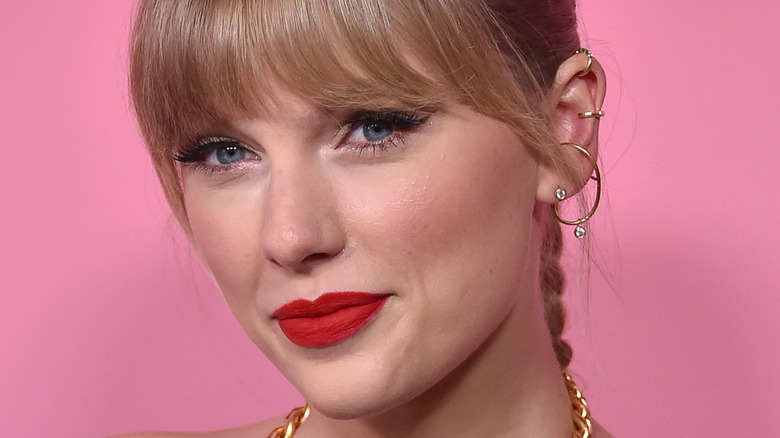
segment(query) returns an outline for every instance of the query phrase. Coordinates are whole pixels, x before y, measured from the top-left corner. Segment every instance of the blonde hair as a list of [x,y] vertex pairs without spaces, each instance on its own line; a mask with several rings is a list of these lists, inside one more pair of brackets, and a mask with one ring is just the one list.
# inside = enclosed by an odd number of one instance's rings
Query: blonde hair
[[[176,217],[187,230],[188,224],[182,191],[173,156],[177,149],[194,141],[207,130],[236,117],[271,113],[277,103],[271,84],[278,85],[327,110],[340,111],[399,103],[414,108],[432,108],[454,100],[507,124],[539,160],[571,172],[551,132],[549,116],[540,105],[559,65],[579,47],[574,0],[189,0],[141,0],[131,42],[130,90],[139,123],[165,194]],[[550,214],[541,251],[541,283],[545,305],[545,314],[560,365],[568,366],[572,349],[561,338],[565,313],[560,299],[564,278],[558,262],[561,246],[560,226]]]

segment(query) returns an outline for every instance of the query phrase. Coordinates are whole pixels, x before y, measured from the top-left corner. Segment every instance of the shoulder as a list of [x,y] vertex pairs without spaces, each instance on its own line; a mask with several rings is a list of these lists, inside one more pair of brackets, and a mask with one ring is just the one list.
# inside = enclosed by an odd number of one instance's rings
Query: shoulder
[[267,419],[260,422],[229,429],[204,432],[140,432],[113,436],[107,438],[250,438],[265,437],[269,435],[272,430],[286,422],[284,415]]
[[614,438],[609,432],[602,427],[599,423],[594,421],[593,424],[593,437],[596,438]]

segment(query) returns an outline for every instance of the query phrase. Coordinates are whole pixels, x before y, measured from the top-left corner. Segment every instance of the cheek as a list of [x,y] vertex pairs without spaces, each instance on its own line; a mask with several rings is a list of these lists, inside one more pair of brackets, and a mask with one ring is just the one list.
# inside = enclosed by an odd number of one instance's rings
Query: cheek
[[[254,201],[256,194],[250,191],[236,191],[227,195],[198,187],[188,188],[185,180],[184,198],[192,234],[191,238],[194,246],[205,265],[217,282],[232,308],[235,300],[243,298],[239,295],[247,288],[241,285],[256,284],[259,274],[256,262],[261,250],[259,243],[260,217],[261,212],[257,211],[259,203]],[[252,299],[247,292],[247,299]]]
[[535,191],[535,166],[520,145],[507,144],[496,147],[475,148],[471,153],[437,155],[435,160],[398,165],[392,172],[385,172],[381,178],[365,178],[352,186],[362,190],[342,189],[348,194],[346,220],[352,221],[347,228],[351,230],[356,240],[369,241],[372,248],[389,248],[389,256],[430,258],[444,261],[456,257],[495,252],[498,248],[492,243],[509,239],[515,243],[527,229],[532,215]]
[[[373,178],[366,177],[358,184],[363,190],[353,191],[346,187],[340,189],[350,194],[346,216],[353,220],[348,228],[358,247],[362,247],[361,262],[367,273],[372,268],[380,273],[380,280],[388,280],[398,294],[397,336],[387,335],[393,356],[406,359],[392,368],[400,381],[416,382],[422,390],[460,363],[490,335],[513,308],[531,308],[534,288],[522,288],[534,282],[533,217],[535,198],[536,165],[521,146],[498,138],[486,143],[476,142],[466,144],[459,154],[432,154],[435,159],[402,163],[372,184]],[[395,363],[395,358],[386,358],[387,363]]]

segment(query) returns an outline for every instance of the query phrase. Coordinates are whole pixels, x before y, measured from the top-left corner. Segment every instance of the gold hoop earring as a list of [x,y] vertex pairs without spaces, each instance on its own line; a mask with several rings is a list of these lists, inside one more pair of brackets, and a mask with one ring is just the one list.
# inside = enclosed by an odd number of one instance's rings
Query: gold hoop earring
[[[593,167],[595,173],[589,178],[595,180],[597,185],[595,197],[593,205],[589,211],[581,218],[574,220],[567,220],[561,217],[558,211],[558,204],[553,205],[553,211],[558,221],[563,224],[575,226],[574,235],[578,238],[583,238],[586,234],[586,230],[582,224],[591,218],[599,206],[602,186],[601,181],[601,174],[597,163],[595,159],[588,150],[577,144],[565,142],[560,144],[570,146],[574,148],[585,155]],[[555,194],[557,201],[562,201],[567,198],[567,194],[564,188],[557,188]]]
[[578,77],[582,77],[587,75],[591,70],[593,62],[593,56],[591,52],[586,48],[579,48],[574,52],[575,54],[584,53],[587,55],[587,63],[585,68],[577,74]]

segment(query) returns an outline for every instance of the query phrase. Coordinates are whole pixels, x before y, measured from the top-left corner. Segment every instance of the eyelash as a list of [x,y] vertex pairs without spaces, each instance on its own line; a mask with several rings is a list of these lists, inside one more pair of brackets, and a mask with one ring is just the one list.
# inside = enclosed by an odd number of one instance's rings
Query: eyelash
[[248,148],[239,141],[228,137],[213,136],[215,137],[205,137],[187,146],[174,154],[173,159],[181,163],[193,166],[193,170],[209,173],[224,173],[236,169],[242,162],[216,165],[207,163],[206,156],[220,147],[235,147],[245,151],[251,154],[256,155],[252,150]]
[[383,124],[391,126],[394,130],[392,133],[378,141],[368,141],[345,147],[355,150],[359,156],[370,149],[374,156],[378,152],[385,152],[390,148],[399,146],[399,142],[403,143],[405,134],[423,125],[430,117],[430,115],[421,115],[415,111],[409,112],[394,110],[381,110],[379,111],[368,111],[362,112],[351,118],[345,123],[344,128],[348,135],[355,133],[357,128],[371,124]]
[[[360,112],[350,118],[342,125],[340,137],[347,139],[356,132],[359,127],[373,124],[392,126],[393,132],[380,140],[374,141],[366,141],[351,145],[346,144],[340,147],[355,150],[359,157],[369,149],[374,156],[379,152],[385,152],[394,147],[399,147],[399,142],[403,143],[405,134],[421,126],[430,118],[430,114],[422,115],[415,111],[408,112],[397,110],[376,110]],[[229,172],[242,165],[243,161],[229,164],[210,164],[205,162],[207,155],[221,147],[231,146],[240,148],[251,154],[256,155],[252,150],[239,141],[228,137],[213,136],[215,137],[206,137],[190,144],[174,154],[173,159],[184,164],[193,165],[193,169],[210,173],[216,172],[220,173]]]

